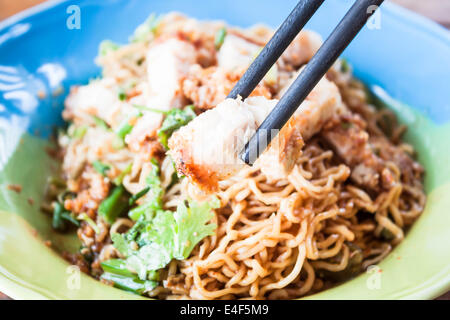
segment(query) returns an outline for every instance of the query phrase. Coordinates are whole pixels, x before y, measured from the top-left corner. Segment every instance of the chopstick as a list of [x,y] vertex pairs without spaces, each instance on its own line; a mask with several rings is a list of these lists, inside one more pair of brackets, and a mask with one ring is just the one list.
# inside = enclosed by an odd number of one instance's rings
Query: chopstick
[[[331,67],[345,49],[359,32],[374,12],[373,8],[380,6],[384,0],[357,0],[306,66],[266,118],[245,146],[239,156],[245,163],[252,165],[269,144],[279,131],[285,124],[316,85]],[[262,70],[269,70],[273,63],[263,57],[259,63],[266,65],[265,67],[258,67]],[[258,80],[253,88],[242,85],[250,93],[259,82],[263,78],[265,74],[258,74]],[[268,53],[266,53],[267,56],[274,57]],[[268,68],[266,64],[271,64]],[[252,86],[256,81],[252,81]]]
[[243,99],[247,98],[257,85],[263,78],[285,50],[325,0],[301,0],[291,12],[253,62],[226,98],[236,99],[240,95]]

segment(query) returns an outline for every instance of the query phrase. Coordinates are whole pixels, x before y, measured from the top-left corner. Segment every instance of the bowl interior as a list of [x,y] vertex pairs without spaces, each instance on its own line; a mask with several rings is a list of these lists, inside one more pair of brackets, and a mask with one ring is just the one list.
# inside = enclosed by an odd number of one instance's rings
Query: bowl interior
[[[295,4],[295,0],[283,1],[283,6],[277,6],[271,1],[246,0],[236,11],[236,1],[199,1],[196,7],[182,0],[140,1],[113,0],[98,2],[86,0],[77,2],[81,12],[80,29],[68,29],[66,22],[73,10],[67,9],[76,2],[69,1],[48,5],[0,24],[0,180],[0,290],[15,298],[68,298],[99,299],[140,298],[134,295],[106,286],[85,275],[78,275],[55,251],[76,250],[80,244],[74,235],[61,235],[51,230],[49,217],[39,211],[47,177],[56,166],[47,153],[49,144],[46,139],[54,126],[61,125],[62,102],[71,85],[85,83],[100,72],[94,62],[99,42],[105,38],[124,43],[136,26],[152,12],[162,13],[176,10],[201,19],[222,19],[239,26],[248,26],[261,21],[272,26],[278,25]],[[380,265],[376,273],[367,273],[335,288],[309,297],[320,299],[385,298],[431,298],[450,288],[450,216],[446,213],[450,205],[450,166],[450,150],[446,144],[450,135],[450,93],[447,87],[450,82],[450,35],[434,24],[394,6],[385,4],[371,28],[366,27],[344,54],[354,67],[356,75],[366,83],[382,104],[392,109],[409,128],[405,138],[417,148],[419,161],[426,167],[425,185],[428,199],[424,214],[411,229],[406,238]],[[307,26],[326,37],[353,2],[349,0],[328,1]],[[23,190],[18,193],[7,188],[12,184],[20,184]],[[46,240],[51,240],[53,250],[44,245]],[[380,286],[372,286],[373,281],[379,281]]]

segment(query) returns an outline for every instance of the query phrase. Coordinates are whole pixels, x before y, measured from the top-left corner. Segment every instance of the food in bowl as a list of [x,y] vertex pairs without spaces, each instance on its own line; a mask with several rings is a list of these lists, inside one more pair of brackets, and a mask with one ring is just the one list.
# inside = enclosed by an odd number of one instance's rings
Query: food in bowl
[[398,125],[392,112],[373,105],[364,86],[352,76],[351,66],[342,58],[331,68],[252,167],[247,166],[238,160],[238,153],[321,44],[320,36],[311,31],[302,31],[247,99],[227,99],[226,96],[273,34],[273,30],[263,26],[256,26],[246,29],[236,28],[219,21],[199,21],[174,12],[160,17],[153,15],[135,30],[128,44],[122,45],[107,41],[101,43],[97,60],[103,71],[102,76],[85,85],[73,87],[65,102],[63,117],[69,125],[58,136],[61,171],[59,176],[52,177],[45,207],[53,216],[53,227],[61,232],[69,232],[75,228],[82,245],[79,254],[64,253],[64,257],[101,281],[127,291],[162,299],[186,298],[201,299],[291,299],[322,291],[357,275],[380,261],[403,239],[408,228],[422,213],[426,199],[422,183],[424,170],[414,159],[414,149],[400,139],[406,127]]

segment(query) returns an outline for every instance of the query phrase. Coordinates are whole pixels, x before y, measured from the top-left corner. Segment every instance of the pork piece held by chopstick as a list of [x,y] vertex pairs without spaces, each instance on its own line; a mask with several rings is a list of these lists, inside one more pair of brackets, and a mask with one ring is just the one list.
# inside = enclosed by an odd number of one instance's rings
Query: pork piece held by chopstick
[[[206,192],[211,192],[217,190],[219,181],[229,178],[246,166],[238,157],[238,153],[276,104],[278,100],[269,100],[263,97],[251,97],[243,101],[239,99],[227,99],[216,107],[203,113],[186,126],[175,132],[169,141],[170,153],[176,164],[178,172],[186,176],[195,184]],[[302,104],[287,124],[257,161],[258,166],[269,179],[276,179],[285,178],[294,165],[303,145],[303,139],[307,140],[321,129],[324,123],[328,121],[332,115],[342,113],[343,107],[337,87],[327,79],[323,78]]]

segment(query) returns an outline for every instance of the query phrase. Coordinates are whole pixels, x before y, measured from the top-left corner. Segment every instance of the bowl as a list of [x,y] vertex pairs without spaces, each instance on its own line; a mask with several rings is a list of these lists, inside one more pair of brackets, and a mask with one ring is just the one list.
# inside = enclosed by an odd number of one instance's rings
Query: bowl
[[[48,138],[54,127],[63,124],[60,115],[64,98],[71,85],[85,83],[100,73],[94,62],[99,42],[105,38],[124,43],[136,26],[152,12],[161,13],[177,10],[200,19],[222,19],[234,25],[247,26],[260,22],[276,27],[296,4],[295,0],[284,1],[282,6],[269,0],[225,1],[196,1],[196,5],[180,0],[136,1],[118,0],[100,1],[84,0],[79,1],[51,1],[25,11],[0,23],[0,291],[16,299],[136,299],[141,297],[107,286],[79,272],[59,256],[57,251],[77,249],[80,244],[74,235],[62,235],[52,231],[49,217],[39,211],[47,176],[55,165],[48,154]],[[405,139],[418,150],[418,159],[426,168],[425,186],[428,199],[424,213],[409,231],[404,241],[374,269],[332,289],[307,297],[309,299],[427,299],[436,297],[450,289],[450,149],[447,144],[450,136],[450,34],[434,23],[390,3],[386,3],[343,54],[353,66],[357,77],[363,80],[383,105],[395,111],[401,122],[409,126]],[[326,37],[352,4],[352,0],[326,1],[307,26]],[[14,185],[22,187],[20,193]]]

